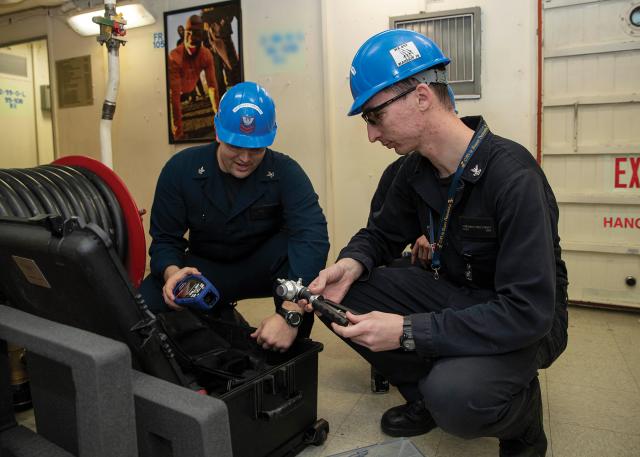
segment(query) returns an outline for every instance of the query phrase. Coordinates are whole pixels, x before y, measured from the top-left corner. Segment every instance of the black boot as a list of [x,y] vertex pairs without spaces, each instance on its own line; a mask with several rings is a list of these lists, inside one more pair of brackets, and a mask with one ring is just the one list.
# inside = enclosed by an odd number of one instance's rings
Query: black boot
[[543,426],[543,414],[540,387],[537,376],[532,382],[530,386],[532,390],[529,413],[524,417],[525,423],[529,423],[516,438],[510,439],[500,439],[500,457],[546,457],[547,441]]
[[394,437],[407,437],[420,435],[428,432],[437,426],[434,420],[429,412],[426,408],[422,400],[410,402],[404,405],[394,407],[386,411],[381,418],[381,427],[383,432],[388,435]]

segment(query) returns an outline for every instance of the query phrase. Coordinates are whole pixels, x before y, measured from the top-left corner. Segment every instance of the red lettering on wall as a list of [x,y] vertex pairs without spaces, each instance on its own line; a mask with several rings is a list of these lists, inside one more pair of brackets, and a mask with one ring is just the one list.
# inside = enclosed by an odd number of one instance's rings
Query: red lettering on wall
[[627,188],[626,184],[620,181],[620,177],[625,174],[626,174],[626,171],[621,168],[622,163],[627,161],[627,157],[616,157],[615,160],[615,188]]
[[623,217],[603,217],[603,228],[621,228],[640,229],[640,217],[636,218],[630,217],[621,218]]
[[629,158],[631,167],[632,176],[629,185],[630,188],[640,188],[640,175],[639,171],[640,165],[640,157],[635,158]]

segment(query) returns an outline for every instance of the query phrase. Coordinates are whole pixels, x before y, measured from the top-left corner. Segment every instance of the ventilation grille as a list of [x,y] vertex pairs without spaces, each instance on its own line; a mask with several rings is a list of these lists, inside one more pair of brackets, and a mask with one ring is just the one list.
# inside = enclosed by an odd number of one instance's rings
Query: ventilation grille
[[434,41],[451,61],[448,67],[448,80],[457,98],[479,98],[481,94],[481,28],[480,24],[481,12],[479,7],[461,9],[428,13],[424,13],[395,17],[391,17],[389,23],[391,28],[405,29],[414,31],[424,35]]
[[473,17],[470,13],[464,15],[411,21],[397,24],[397,28],[408,29],[418,32],[430,38],[437,43],[445,55],[451,59],[451,63],[448,68],[449,83],[474,82],[474,64]]

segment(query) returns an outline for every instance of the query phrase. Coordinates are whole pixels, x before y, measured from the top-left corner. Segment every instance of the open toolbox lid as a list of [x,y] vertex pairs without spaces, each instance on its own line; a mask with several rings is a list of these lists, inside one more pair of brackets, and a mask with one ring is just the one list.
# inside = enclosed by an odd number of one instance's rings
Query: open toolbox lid
[[75,217],[64,221],[62,217],[45,215],[27,219],[7,217],[0,218],[0,294],[6,298],[11,306],[44,318],[88,331],[123,342],[130,348],[134,367],[171,382],[180,384],[180,378],[163,352],[160,341],[153,336],[154,325],[132,332],[134,325],[151,320],[152,314],[146,315],[141,297],[132,286],[127,273],[111,246],[110,238],[95,224],[85,224]]

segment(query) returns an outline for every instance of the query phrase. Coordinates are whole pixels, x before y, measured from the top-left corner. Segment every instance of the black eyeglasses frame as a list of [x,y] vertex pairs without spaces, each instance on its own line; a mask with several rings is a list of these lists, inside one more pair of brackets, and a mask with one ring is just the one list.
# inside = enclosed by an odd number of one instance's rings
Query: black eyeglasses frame
[[400,99],[416,90],[417,86],[414,86],[400,93],[388,100],[379,104],[379,105],[363,110],[361,116],[367,124],[374,126],[378,125],[378,121],[370,115],[377,113],[394,102]]

